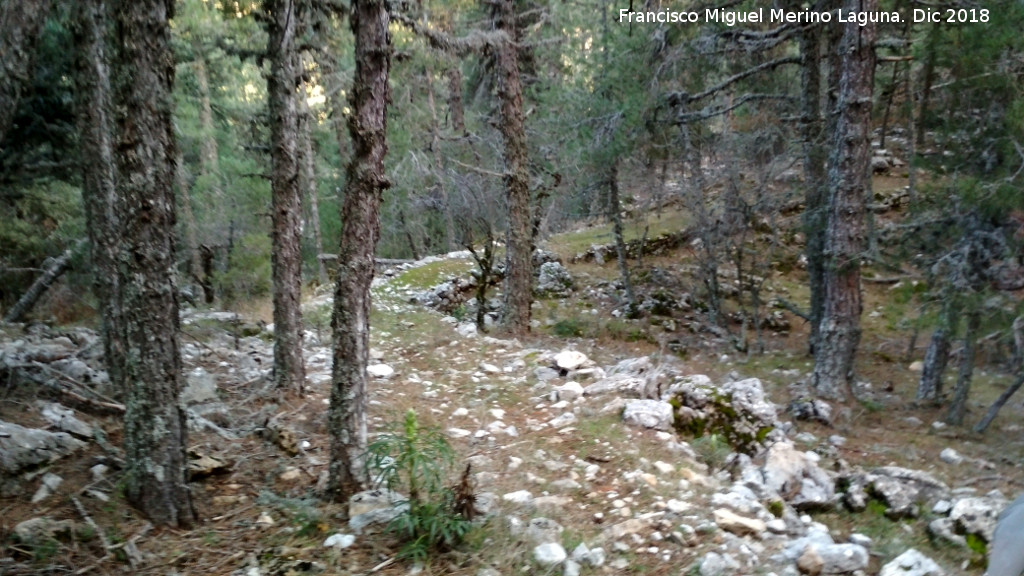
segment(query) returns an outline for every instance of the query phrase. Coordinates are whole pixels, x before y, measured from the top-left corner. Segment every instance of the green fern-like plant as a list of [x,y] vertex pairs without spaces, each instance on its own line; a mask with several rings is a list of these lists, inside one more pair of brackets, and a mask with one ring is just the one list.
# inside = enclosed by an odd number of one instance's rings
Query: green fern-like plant
[[366,464],[369,477],[375,479],[376,486],[399,492],[408,491],[408,509],[390,523],[388,529],[403,542],[398,556],[417,562],[425,562],[432,552],[444,552],[452,549],[462,542],[472,527],[472,507],[464,504],[472,498],[472,491],[468,482],[469,468],[465,470],[460,484],[453,489],[445,484],[454,462],[455,452],[439,428],[421,426],[414,410],[409,409],[401,425],[391,432],[380,435],[368,446]]

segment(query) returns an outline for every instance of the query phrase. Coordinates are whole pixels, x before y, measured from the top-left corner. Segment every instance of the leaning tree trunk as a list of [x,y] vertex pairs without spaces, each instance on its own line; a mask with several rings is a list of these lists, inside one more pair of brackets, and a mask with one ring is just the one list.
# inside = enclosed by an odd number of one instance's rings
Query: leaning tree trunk
[[[860,284],[860,259],[864,250],[865,192],[869,187],[871,113],[875,59],[873,45],[876,34],[876,26],[869,22],[865,27],[847,23],[843,36],[838,115],[829,166],[829,183],[830,193],[825,242],[826,265],[825,276],[825,296],[813,377],[816,392],[823,397],[844,400],[851,396],[854,380],[854,361],[861,333],[860,322],[862,299]],[[875,11],[878,0],[846,0],[844,8],[848,11]]]
[[84,241],[79,241],[74,246],[67,249],[57,258],[48,259],[42,273],[32,284],[29,288],[10,309],[3,318],[3,322],[20,322],[36,303],[63,274],[70,268],[72,258],[75,252],[83,245]]
[[498,95],[502,120],[500,127],[504,145],[505,174],[504,179],[506,195],[508,226],[506,248],[506,274],[504,300],[503,326],[511,335],[524,335],[530,328],[533,276],[530,222],[531,218],[527,144],[524,121],[523,98],[518,61],[513,0],[497,0],[493,6],[494,29],[505,32],[507,39],[496,44],[493,49],[498,72]]
[[981,315],[980,310],[973,308],[968,314],[964,339],[964,348],[959,369],[957,382],[954,391],[954,396],[945,419],[947,424],[958,426],[962,424],[966,413],[966,406],[971,384],[977,348],[977,338],[980,325]]
[[271,63],[268,79],[268,94],[271,123],[272,254],[274,341],[274,383],[279,388],[302,390],[304,382],[304,362],[302,352],[301,282],[301,196],[297,146],[298,120],[296,105],[296,84],[298,69],[298,54],[296,46],[298,7],[295,0],[268,0],[265,5],[268,16],[268,56]]
[[802,64],[801,86],[803,165],[805,176],[805,207],[803,219],[810,300],[808,349],[813,354],[816,350],[824,299],[824,239],[825,235],[827,186],[825,165],[827,159],[821,111],[821,59],[822,27],[812,25],[804,29],[800,41]]
[[0,144],[3,141],[12,123],[21,93],[29,79],[35,50],[35,44],[51,8],[52,0],[6,0],[0,3],[0,59]]
[[997,399],[989,408],[983,418],[972,430],[979,433],[984,432],[995,418],[1000,410],[1005,404],[1024,384],[1024,316],[1020,316],[1012,323],[1012,330],[1014,341],[1014,349],[1013,366],[1018,375],[1016,379]]
[[374,273],[374,250],[380,235],[380,205],[383,193],[389,186],[384,163],[387,151],[386,132],[386,107],[390,97],[388,81],[390,68],[391,48],[388,26],[390,17],[386,0],[353,0],[350,20],[355,39],[355,69],[350,101],[349,130],[353,145],[351,161],[347,169],[347,185],[341,211],[342,230],[332,322],[334,336],[331,403],[329,417],[329,433],[331,437],[329,497],[343,502],[365,486],[367,480],[362,461],[367,442],[366,397],[370,318],[370,286]]
[[108,14],[103,0],[82,0],[76,4],[73,30],[75,45],[76,117],[82,167],[82,194],[89,232],[94,292],[100,313],[104,360],[112,390],[119,395],[125,391],[122,369],[125,351],[117,277],[120,242],[118,233],[120,225],[116,215],[116,168],[113,152],[111,106],[111,83],[105,31]]
[[124,492],[127,500],[145,513],[154,523],[186,527],[196,520],[186,479],[186,418],[179,402],[182,376],[179,342],[178,294],[176,288],[174,169],[175,146],[172,120],[174,64],[168,20],[173,16],[173,0],[121,0],[114,5],[117,33],[116,86],[114,108],[117,112],[117,183],[121,248],[118,261],[119,294],[123,310],[124,376],[126,387],[124,434],[126,471]]

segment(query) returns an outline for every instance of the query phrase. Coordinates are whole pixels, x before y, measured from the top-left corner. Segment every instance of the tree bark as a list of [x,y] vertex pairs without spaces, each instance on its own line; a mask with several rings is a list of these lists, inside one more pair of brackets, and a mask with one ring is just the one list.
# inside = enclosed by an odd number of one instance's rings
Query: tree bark
[[114,108],[117,112],[117,183],[121,250],[118,255],[119,295],[123,312],[124,374],[126,389],[124,435],[126,472],[124,492],[127,500],[157,524],[188,527],[196,520],[186,479],[186,417],[179,403],[182,375],[179,342],[178,296],[176,286],[174,172],[175,145],[172,121],[174,65],[169,20],[173,15],[172,0],[120,0],[114,4],[117,34],[116,85]]
[[271,65],[268,80],[268,96],[271,120],[272,258],[274,339],[274,381],[277,388],[302,391],[304,382],[304,362],[302,352],[301,282],[301,195],[297,144],[298,120],[296,105],[296,90],[298,67],[298,53],[295,46],[296,35],[301,33],[296,22],[299,15],[298,0],[267,0],[266,9],[268,16],[268,55]]
[[82,194],[90,243],[93,287],[101,319],[101,336],[103,344],[104,362],[114,394],[122,394],[125,390],[122,368],[124,362],[124,349],[121,304],[118,297],[119,223],[117,216],[116,166],[113,153],[111,105],[111,84],[105,28],[108,16],[104,0],[82,0],[76,4],[73,31],[75,47],[76,118],[82,168]]
[[[876,25],[869,23],[864,27],[849,23],[845,27],[841,48],[843,56],[840,75],[838,113],[832,151],[829,161],[829,183],[830,193],[825,242],[825,296],[813,377],[816,392],[823,397],[846,401],[851,395],[854,382],[854,362],[861,333],[860,320],[862,301],[860,286],[860,259],[864,250],[865,202],[869,187],[871,112],[875,61],[873,44],[876,36]],[[848,11],[875,11],[878,0],[846,0],[844,9]]]
[[945,419],[947,424],[958,426],[962,424],[966,413],[966,406],[971,384],[977,348],[977,338],[980,325],[981,315],[980,310],[973,308],[968,314],[964,339],[964,348],[958,373],[958,377],[954,392],[954,396]]
[[364,487],[367,481],[363,460],[367,440],[366,397],[370,320],[370,286],[374,273],[374,250],[380,235],[380,205],[383,193],[390,185],[385,173],[386,139],[386,107],[390,100],[389,77],[391,58],[391,41],[388,29],[390,17],[386,0],[353,0],[350,20],[355,39],[355,70],[350,102],[349,130],[353,145],[352,159],[347,168],[346,190],[341,210],[342,229],[332,322],[334,336],[331,403],[329,417],[331,448],[329,495],[334,500],[346,502],[350,496]]
[[50,11],[52,0],[7,0],[0,4],[0,74],[0,145],[11,126],[22,91],[30,76],[36,42]]
[[513,336],[525,335],[530,329],[533,275],[530,224],[531,219],[527,145],[524,121],[523,99],[517,51],[513,0],[497,0],[493,5],[493,25],[496,30],[505,32],[507,39],[494,45],[493,50],[498,72],[498,95],[502,120],[500,130],[503,138],[505,167],[504,180],[506,196],[508,227],[507,232],[503,327]]
[[801,87],[803,166],[805,177],[805,208],[803,220],[810,300],[808,349],[812,355],[816,351],[824,299],[824,253],[827,191],[826,172],[827,151],[825,146],[821,108],[821,60],[822,28],[818,26],[807,26],[801,35],[800,46],[802,61]]

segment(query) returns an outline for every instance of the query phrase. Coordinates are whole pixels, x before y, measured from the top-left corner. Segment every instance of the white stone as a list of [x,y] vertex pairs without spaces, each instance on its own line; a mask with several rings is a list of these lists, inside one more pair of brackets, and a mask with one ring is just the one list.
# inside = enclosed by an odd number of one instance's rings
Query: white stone
[[623,411],[623,420],[626,424],[661,430],[667,430],[671,428],[674,418],[672,405],[667,402],[646,399],[642,400],[632,400],[627,402]]
[[546,566],[552,566],[560,564],[567,559],[567,554],[561,544],[550,542],[536,546],[533,550],[533,558],[540,564]]
[[338,533],[327,538],[323,543],[323,547],[328,548],[333,547],[339,549],[344,549],[352,546],[356,538],[354,535]]
[[660,473],[664,475],[671,474],[675,472],[675,468],[673,465],[659,460],[653,463],[654,468]]
[[562,428],[574,424],[577,420],[576,416],[571,412],[566,412],[548,422],[549,425],[554,428]]
[[373,377],[385,379],[389,378],[394,375],[395,371],[392,367],[386,364],[374,364],[367,366],[367,374]]
[[566,370],[575,370],[583,366],[589,362],[589,358],[583,353],[573,350],[563,350],[554,357],[555,364],[560,368]]
[[451,437],[456,439],[463,438],[470,436],[472,433],[471,431],[459,428],[453,428],[455,427],[447,429],[447,434]]
[[583,386],[573,380],[555,388],[554,389],[559,400],[572,402],[583,395]]
[[530,503],[533,499],[532,494],[526,490],[521,490],[503,494],[502,499],[509,502],[517,504],[525,504]]
[[911,548],[900,555],[890,562],[884,565],[879,573],[879,576],[944,576],[945,573],[942,568],[932,560],[919,552],[915,549]]
[[939,458],[944,462],[953,465],[957,465],[963,462],[964,458],[955,449],[947,447],[940,452]]

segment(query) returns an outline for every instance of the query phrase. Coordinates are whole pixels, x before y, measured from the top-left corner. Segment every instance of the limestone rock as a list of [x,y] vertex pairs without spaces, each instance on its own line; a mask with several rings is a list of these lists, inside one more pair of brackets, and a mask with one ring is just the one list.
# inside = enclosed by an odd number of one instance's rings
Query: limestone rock
[[28,428],[12,423],[0,421],[0,477],[13,476],[28,468],[52,462],[69,455],[83,448],[85,444],[64,432],[50,432],[45,430]]
[[65,407],[57,403],[39,401],[37,404],[40,410],[41,416],[54,428],[60,431],[67,432],[79,438],[86,439],[91,439],[93,434],[91,426],[76,417],[74,410]]
[[578,369],[586,365],[590,362],[589,358],[581,352],[574,350],[564,350],[555,355],[554,360],[555,366],[561,370],[570,371]]
[[798,510],[819,509],[831,504],[835,498],[834,482],[827,472],[818,466],[816,454],[797,451],[794,446],[787,442],[777,442],[770,447],[762,470],[766,487],[773,493],[778,495],[790,503]]
[[48,517],[37,517],[18,523],[14,528],[14,533],[21,542],[30,543],[37,543],[46,540],[53,539],[59,535],[69,533],[73,531],[75,526],[74,522],[67,520],[62,520],[58,521]]
[[530,519],[524,531],[525,536],[531,541],[536,544],[551,543],[556,543],[561,541],[561,535],[564,530],[561,524],[548,518],[542,517]]
[[664,401],[643,399],[627,401],[623,413],[623,420],[626,424],[659,430],[671,430],[674,418],[672,405]]
[[808,545],[797,561],[797,567],[801,572],[815,576],[819,574],[842,574],[851,573],[866,568],[869,562],[869,555],[865,548],[856,544],[846,543],[842,544]]
[[721,508],[714,511],[714,519],[716,524],[724,530],[741,536],[748,535],[755,535],[763,533],[767,528],[763,521],[755,518],[748,518],[737,514],[725,508]]
[[949,517],[956,527],[956,533],[971,534],[979,536],[987,542],[991,542],[996,523],[1000,513],[1006,506],[1005,500],[984,496],[986,497],[971,497],[958,499],[950,510]]
[[900,555],[890,562],[884,565],[879,573],[879,576],[945,576],[944,570],[937,564],[934,561],[912,548]]
[[544,566],[552,566],[560,564],[567,559],[567,554],[564,548],[558,543],[550,542],[536,546],[533,550],[533,557],[538,563]]
[[543,296],[566,297],[571,291],[574,284],[572,277],[566,268],[561,264],[557,262],[546,262],[540,266],[538,279],[535,291],[539,296]]
[[196,367],[186,375],[186,385],[181,394],[181,402],[187,405],[199,404],[218,400],[216,378],[201,367]]

